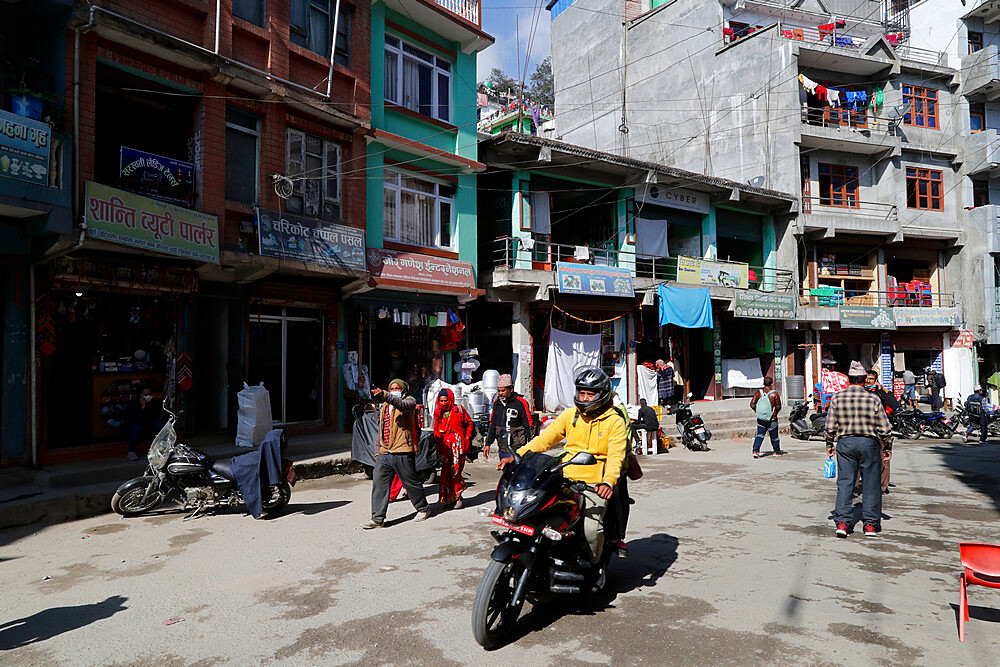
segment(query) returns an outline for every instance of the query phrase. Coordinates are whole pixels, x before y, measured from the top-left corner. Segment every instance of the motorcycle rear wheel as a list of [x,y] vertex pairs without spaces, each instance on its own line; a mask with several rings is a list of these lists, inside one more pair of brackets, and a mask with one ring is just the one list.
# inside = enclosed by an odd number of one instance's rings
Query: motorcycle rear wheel
[[284,481],[279,484],[269,486],[270,493],[270,497],[264,500],[263,505],[264,516],[272,517],[278,514],[286,507],[290,500],[291,488],[287,481]]
[[150,478],[136,478],[122,485],[113,496],[111,503],[111,507],[114,512],[124,517],[136,517],[153,509],[163,501],[163,494],[158,490],[151,490],[146,498],[146,491],[148,487],[154,480]]
[[899,425],[899,434],[905,439],[918,439],[921,434],[919,427],[909,420],[903,419]]
[[492,649],[504,644],[514,630],[522,605],[512,606],[511,604],[515,588],[523,570],[523,566],[515,560],[503,562],[491,560],[477,588],[472,613],[472,628],[474,637],[478,644],[487,649]]

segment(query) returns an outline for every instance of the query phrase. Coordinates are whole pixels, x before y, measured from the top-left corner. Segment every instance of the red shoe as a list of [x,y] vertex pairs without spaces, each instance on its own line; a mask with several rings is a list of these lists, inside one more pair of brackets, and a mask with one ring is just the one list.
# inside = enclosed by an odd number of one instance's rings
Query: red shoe
[[848,534],[848,527],[846,522],[838,522],[836,528],[836,535],[840,538],[846,538]]
[[877,537],[878,530],[875,525],[871,524],[864,524],[864,536],[872,538]]

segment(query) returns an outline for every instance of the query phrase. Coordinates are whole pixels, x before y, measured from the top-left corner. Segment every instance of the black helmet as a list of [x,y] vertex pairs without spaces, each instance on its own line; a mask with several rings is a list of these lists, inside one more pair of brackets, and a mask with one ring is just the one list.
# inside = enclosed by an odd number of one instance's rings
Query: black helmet
[[574,396],[574,402],[578,410],[584,415],[595,415],[603,412],[612,405],[611,383],[609,378],[605,372],[599,368],[592,367],[581,370],[577,375],[574,383],[577,390],[587,390],[597,393],[592,401],[581,401],[578,396]]

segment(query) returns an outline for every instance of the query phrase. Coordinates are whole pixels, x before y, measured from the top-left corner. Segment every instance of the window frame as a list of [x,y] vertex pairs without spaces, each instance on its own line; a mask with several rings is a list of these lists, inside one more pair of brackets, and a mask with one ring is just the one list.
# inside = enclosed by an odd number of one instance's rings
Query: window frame
[[[854,166],[818,163],[817,179],[819,194],[818,199],[819,205],[838,208],[860,209],[859,168]],[[834,178],[839,178],[841,182],[841,187],[835,190],[832,182]],[[823,177],[830,179],[826,189],[823,187]]]
[[[333,0],[289,0],[289,41],[329,60],[331,51],[330,41],[333,30],[333,17],[335,6]],[[333,35],[333,41],[337,42],[337,37],[343,32],[346,42],[346,49],[342,51],[338,48],[334,53],[334,62],[350,69],[350,55],[351,45],[350,34],[352,18],[351,5],[341,2],[340,9],[340,19],[337,25],[337,35]],[[323,45],[310,45],[310,16],[312,12],[325,15],[327,19],[326,32],[326,39]],[[301,23],[296,23],[296,8],[301,15]]]
[[[906,183],[907,208],[912,210],[944,212],[943,170],[912,166],[907,166],[905,171]],[[922,183],[927,184],[925,194],[920,193]],[[936,183],[938,194],[932,194],[932,188]],[[913,189],[914,205],[911,205],[911,186]],[[921,205],[921,199],[926,199],[926,206]]]
[[[984,131],[986,127],[985,103],[970,103],[969,106],[970,130],[971,133],[978,133]],[[974,129],[972,121],[975,117],[979,119],[979,129]]]
[[[457,252],[456,236],[457,228],[457,210],[455,204],[455,194],[457,194],[457,185],[422,174],[386,166],[383,175],[383,200],[382,204],[383,216],[383,240],[414,246]],[[433,228],[434,245],[425,245],[402,239],[402,193],[405,191],[413,194],[431,197],[434,217]],[[385,235],[385,194],[387,190],[394,192],[394,207],[395,211],[394,232],[392,236]],[[434,186],[434,193],[418,191],[402,186],[403,177],[415,179]],[[443,203],[449,205],[450,209],[448,224],[448,235],[449,245],[441,245],[442,232],[441,207]],[[456,191],[451,197],[440,194],[441,187],[450,188]],[[395,175],[395,183],[391,185],[385,182],[390,175]]]
[[[904,116],[904,125],[935,130],[940,130],[939,118],[940,102],[937,89],[908,85],[901,86],[903,102],[910,101],[911,105],[910,109]],[[928,113],[927,108],[932,106],[933,112]]]
[[980,31],[975,31],[969,30],[967,33],[968,53],[971,54],[979,51],[983,49],[984,34]]
[[[395,90],[389,91],[388,77],[384,78],[384,96],[385,100],[414,112],[447,123],[453,123],[454,113],[453,93],[454,83],[453,73],[455,66],[454,62],[433,53],[427,49],[416,45],[396,35],[386,33],[383,50],[386,66],[392,61],[394,62],[396,83]],[[403,64],[407,58],[421,65],[427,66],[431,68],[430,115],[421,111],[419,100],[414,108],[406,106],[404,97]],[[441,100],[440,81],[441,77],[447,78],[447,117],[442,117],[440,113],[442,105]],[[412,50],[425,53],[430,59],[423,58],[413,53]],[[441,67],[440,63],[447,63],[447,69]],[[411,51],[407,52],[407,46]]]
[[[266,27],[267,21],[267,13],[266,0],[233,0],[232,9],[233,15],[252,24],[262,28]],[[237,4],[242,3],[253,3],[256,7],[260,17],[260,21],[248,17],[242,14],[237,11]]]
[[[297,198],[301,199],[302,207],[300,211],[289,211],[297,214],[335,222],[343,221],[342,180],[343,148],[340,143],[299,129],[293,126],[287,126],[285,151],[286,165],[286,175],[293,179],[303,174],[303,179],[295,180],[292,194],[288,201]],[[306,182],[315,178],[322,178],[322,187],[319,195],[318,210],[316,214],[310,213],[307,208],[306,195]],[[308,138],[319,140],[321,147],[319,157],[321,161],[320,176],[313,178],[307,165],[309,155],[316,155],[308,150]],[[331,148],[335,148],[336,155],[335,176],[337,189],[332,198],[329,193],[330,177],[328,173],[330,168],[327,159]],[[298,160],[302,171],[294,172],[292,156],[293,135],[298,135],[301,141],[301,152]],[[338,214],[335,218],[325,213],[326,204],[335,206]]]
[[[261,144],[261,119],[260,115],[237,106],[227,105],[225,109],[225,127],[227,135],[230,130],[254,137],[255,143],[255,175],[252,202],[244,202],[238,199],[230,198],[228,179],[229,149],[229,143],[227,140],[225,153],[226,163],[226,180],[224,187],[226,200],[253,205],[259,202],[260,194],[260,166]],[[248,127],[230,120],[229,116],[230,110],[248,117],[252,116],[256,123],[256,129],[252,130]]]

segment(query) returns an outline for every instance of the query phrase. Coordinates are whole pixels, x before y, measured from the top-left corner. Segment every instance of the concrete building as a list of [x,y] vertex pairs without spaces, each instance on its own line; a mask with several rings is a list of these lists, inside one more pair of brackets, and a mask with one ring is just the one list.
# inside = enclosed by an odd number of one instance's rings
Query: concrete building
[[[971,84],[966,36],[975,11],[956,2],[911,2],[844,0],[806,0],[793,4],[764,0],[676,0],[672,1],[564,0],[552,4],[552,37],[557,119],[555,135],[565,141],[799,195],[798,216],[777,237],[777,266],[793,270],[800,291],[798,321],[786,325],[787,372],[811,387],[829,367],[843,372],[852,358],[880,368],[882,382],[889,387],[903,369],[944,368],[951,396],[968,392],[976,374],[968,335],[985,344],[994,319],[993,262],[986,257],[986,230],[995,227],[995,210],[974,208],[973,186],[984,202],[988,139],[970,134],[969,96],[982,95],[987,82]],[[978,80],[993,76],[985,63]]]

